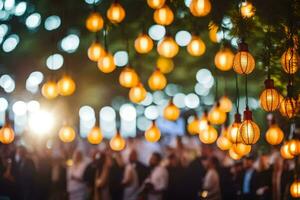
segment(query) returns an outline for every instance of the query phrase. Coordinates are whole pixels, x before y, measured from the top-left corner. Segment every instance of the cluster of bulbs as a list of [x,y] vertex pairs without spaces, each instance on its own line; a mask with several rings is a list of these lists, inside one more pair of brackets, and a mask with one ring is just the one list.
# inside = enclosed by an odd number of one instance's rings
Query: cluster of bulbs
[[48,99],[53,99],[59,96],[59,95],[64,96],[68,96],[72,95],[75,91],[76,89],[76,84],[74,80],[69,76],[68,75],[64,75],[57,83],[55,81],[51,80],[48,81],[43,84],[42,89],[41,91],[43,96]]

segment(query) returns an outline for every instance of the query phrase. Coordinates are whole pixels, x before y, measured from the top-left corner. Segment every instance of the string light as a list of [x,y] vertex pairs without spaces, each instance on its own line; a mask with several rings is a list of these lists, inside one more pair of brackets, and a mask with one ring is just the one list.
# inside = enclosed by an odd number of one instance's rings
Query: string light
[[112,150],[117,151],[121,151],[126,147],[126,143],[125,139],[121,136],[119,132],[118,131],[112,139],[111,137],[110,143],[109,143]]
[[205,16],[209,14],[211,10],[211,4],[209,0],[192,0],[192,1],[189,8],[191,13],[193,13],[191,14],[197,17],[201,17]]
[[86,21],[86,27],[89,31],[93,32],[97,32],[101,30],[103,28],[104,22],[104,21],[101,15],[99,14],[101,13],[96,12],[92,12],[88,17]]
[[268,112],[275,111],[279,106],[282,99],[282,97],[280,93],[275,89],[274,85],[274,81],[271,79],[266,79],[265,82],[265,90],[261,93],[260,98],[260,104],[262,109]]
[[102,57],[99,58],[98,62],[98,66],[99,70],[105,73],[109,73],[113,72],[116,68],[116,67],[113,56],[109,53],[108,53]]
[[231,142],[228,138],[228,128],[224,126],[223,126],[221,135],[218,137],[217,142],[216,141],[218,147],[222,150],[224,151],[228,150],[232,147],[232,143]]
[[192,135],[194,135],[199,134],[200,130],[199,132],[199,126],[200,122],[198,117],[199,116],[195,115],[193,120],[189,123],[187,128],[189,133]]
[[50,80],[43,84],[42,88],[42,92],[41,90],[43,96],[48,99],[53,99],[57,97],[58,95],[58,90],[56,82]]
[[242,2],[241,5],[240,10],[242,17],[246,18],[250,18],[254,16],[255,14],[255,9],[253,5],[251,5],[253,4],[247,1],[244,2]]
[[210,144],[214,143],[217,139],[218,135],[217,131],[212,125],[208,124],[207,128],[202,131],[199,135],[199,138],[202,143],[206,144]]
[[165,108],[163,112],[163,114],[164,118],[170,121],[175,121],[179,118],[180,114],[180,109],[174,105],[172,101],[170,101],[168,105]]
[[10,123],[6,122],[9,120],[7,119],[5,124],[4,125],[0,130],[0,142],[4,144],[9,144],[13,142],[15,137],[15,135],[14,131],[11,126]]
[[119,23],[123,21],[126,15],[125,9],[122,6],[122,5],[117,2],[113,2],[107,11],[107,18],[113,23]]
[[57,85],[58,93],[63,96],[69,96],[73,94],[75,92],[76,88],[76,84],[75,81],[69,76],[65,75],[58,81]]
[[174,18],[174,14],[170,7],[166,5],[164,5],[160,8],[156,9],[153,15],[154,20],[157,24],[164,25],[164,26],[169,25],[173,22]]
[[266,133],[265,136],[267,142],[272,145],[277,145],[281,143],[284,137],[284,134],[280,127],[276,124],[274,120],[273,120],[272,124],[271,124]]
[[234,56],[233,52],[229,49],[231,48],[223,47],[216,53],[214,61],[217,68],[222,71],[228,71],[232,68],[233,64]]
[[241,156],[241,157],[246,155],[250,153],[251,151],[251,145],[246,145],[242,143],[235,143],[237,144],[233,144],[232,149],[233,147],[234,152]]
[[128,66],[121,71],[119,78],[119,81],[120,85],[127,88],[131,88],[137,86],[137,85],[139,82],[139,78],[137,74],[134,69]]
[[135,103],[139,103],[143,101],[146,97],[147,96],[147,92],[143,85],[141,84],[143,83],[138,83],[137,86],[132,87],[129,92],[129,98],[131,102]]
[[177,44],[174,39],[170,36],[167,36],[163,38],[162,41],[159,42],[157,46],[157,51],[159,54],[160,55],[167,58],[172,58],[178,54],[179,50],[179,48]]
[[229,130],[228,137],[231,142],[235,144],[237,143],[241,143],[242,141],[242,139],[240,135],[239,129],[241,125],[241,115],[238,113],[236,113],[234,117],[235,119],[231,126],[230,125]]
[[174,64],[172,60],[173,59],[163,57],[159,57],[157,60],[156,64],[158,69],[163,73],[166,74],[171,72],[174,68]]
[[63,126],[59,131],[59,137],[62,142],[67,143],[71,142],[75,139],[76,135],[75,130],[70,126]]
[[291,155],[296,156],[300,155],[300,140],[298,139],[293,139],[289,141],[288,142],[288,149]]
[[234,71],[239,74],[249,74],[254,70],[255,66],[255,61],[253,57],[249,52],[248,49],[248,45],[244,42],[242,41],[239,45],[238,53],[234,56],[233,67]]
[[151,74],[151,75],[148,80],[148,84],[151,90],[160,90],[164,89],[167,83],[167,80],[163,73],[161,73],[161,71],[157,69]]
[[88,49],[88,57],[91,61],[98,62],[98,60],[102,57],[106,55],[106,52],[99,42],[96,41],[92,43]]
[[297,180],[296,180],[291,184],[290,189],[290,193],[292,197],[296,198],[300,198],[300,182]]
[[219,101],[220,105],[220,109],[224,112],[227,113],[231,111],[233,106],[232,103],[232,101],[226,96],[222,96]]
[[289,148],[289,147],[288,143],[285,143],[281,146],[280,151],[281,157],[285,159],[292,159],[295,157],[290,153]]
[[213,124],[214,125],[219,125],[223,124],[226,120],[227,116],[226,118],[226,114],[225,112],[221,110],[219,101],[209,112],[208,114],[208,118],[209,122]]
[[152,9],[156,9],[160,8],[164,5],[166,0],[147,0],[147,2],[148,6],[152,8]]
[[246,110],[244,112],[244,120],[241,125],[239,129],[239,130],[241,137],[243,143],[247,145],[251,145],[255,144],[258,140],[260,136],[260,130],[258,126],[252,119],[252,112],[246,106]]
[[191,40],[190,42],[187,46],[187,50],[190,55],[195,56],[200,56],[204,54],[206,49],[205,43],[202,40],[199,36],[193,35]]
[[136,39],[134,43],[135,50],[139,53],[141,54],[145,54],[150,52],[152,50],[153,46],[153,41],[147,34],[143,33],[139,35]]
[[158,127],[157,127],[155,122],[153,120],[153,122],[150,128],[145,131],[145,139],[149,142],[153,143],[158,141],[160,139],[161,135],[161,133]]
[[87,137],[88,142],[95,145],[98,144],[100,144],[103,139],[103,135],[101,131],[100,127],[96,126],[94,126],[88,134]]
[[284,71],[289,74],[295,74],[298,70],[298,69],[300,62],[300,57],[298,53],[296,48],[288,48],[283,54],[281,58],[281,64]]

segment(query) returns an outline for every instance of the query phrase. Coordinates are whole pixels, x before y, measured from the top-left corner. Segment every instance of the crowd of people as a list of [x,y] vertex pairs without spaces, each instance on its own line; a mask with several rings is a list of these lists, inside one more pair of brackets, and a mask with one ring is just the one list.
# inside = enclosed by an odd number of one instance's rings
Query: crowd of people
[[202,199],[213,200],[236,200],[240,199],[247,200],[283,200],[292,199],[289,195],[289,186],[293,180],[293,174],[294,162],[281,159],[277,151],[273,151],[268,154],[260,155],[250,155],[238,161],[231,160],[227,154],[218,150],[212,146],[202,146],[199,152],[182,143],[181,138],[177,138],[175,147],[166,146],[160,151],[152,151],[147,164],[145,160],[144,149],[131,144],[122,152],[113,152],[108,148],[100,149],[96,147],[89,148],[87,152],[78,148],[73,150],[71,159],[63,155],[56,156],[50,149],[33,152],[29,151],[23,146],[0,146],[0,199],[15,200],[63,200],[67,199],[74,200],[198,200]]

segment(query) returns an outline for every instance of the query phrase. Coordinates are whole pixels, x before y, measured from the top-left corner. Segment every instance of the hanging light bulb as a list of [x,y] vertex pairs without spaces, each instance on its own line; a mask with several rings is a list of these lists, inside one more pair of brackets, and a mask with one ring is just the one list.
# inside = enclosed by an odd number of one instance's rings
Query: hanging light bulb
[[241,156],[235,152],[233,148],[230,148],[229,151],[229,155],[231,159],[235,160],[239,160],[243,157]]
[[274,88],[274,81],[271,79],[269,78],[265,80],[265,90],[261,93],[260,98],[260,104],[263,110],[267,111],[268,112],[274,111],[279,107],[282,97],[280,93]]
[[246,2],[242,2],[240,7],[240,11],[243,18],[249,18],[253,17],[255,13],[255,9],[251,2],[245,1]]
[[152,50],[153,46],[153,41],[147,34],[143,33],[139,35],[136,39],[134,43],[134,46],[137,52],[141,54],[145,54],[150,52]]
[[106,55],[106,52],[99,42],[96,41],[92,43],[88,49],[88,57],[91,61],[98,62],[98,60],[102,57]]
[[291,184],[290,189],[290,193],[292,197],[296,198],[300,198],[300,184],[299,180],[296,180]]
[[200,56],[204,54],[206,49],[205,43],[202,40],[199,36],[193,35],[191,40],[187,46],[187,50],[190,55],[195,56]]
[[229,150],[231,148],[232,144],[230,140],[228,138],[228,128],[224,126],[222,129],[222,133],[221,134],[218,138],[216,144],[217,142],[217,145],[221,150],[226,151],[224,150]]
[[180,114],[180,109],[174,105],[172,101],[170,101],[168,105],[164,108],[163,114],[164,118],[170,121],[175,121],[179,118]]
[[201,132],[207,129],[209,123],[208,119],[208,115],[207,111],[204,111],[204,113],[199,122],[199,134],[201,134]]
[[300,108],[299,108],[297,100],[294,98],[293,93],[293,86],[290,84],[288,84],[287,89],[287,96],[284,98],[283,99],[280,104],[279,110],[282,116],[286,117],[290,119],[296,116]]
[[173,21],[174,20],[174,16],[173,12],[170,7],[165,4],[166,5],[164,5],[160,8],[156,9],[153,15],[154,21],[158,24],[166,26],[166,25],[170,25]]
[[76,89],[76,85],[73,79],[69,76],[66,75],[64,76],[58,81],[57,85],[58,93],[63,96],[68,96],[72,95],[75,91]]
[[153,143],[158,141],[160,139],[161,135],[161,133],[159,129],[156,125],[154,121],[153,122],[150,128],[145,131],[145,139],[149,142]]
[[89,31],[93,32],[97,32],[101,30],[103,28],[104,22],[104,21],[101,15],[99,14],[101,13],[96,12],[92,12],[88,17],[86,21],[86,27]]
[[273,119],[272,123],[268,129],[265,135],[266,140],[269,144],[273,145],[277,145],[281,143],[284,137],[284,134],[280,127],[276,124],[274,120]]
[[100,144],[103,139],[103,135],[100,128],[98,126],[94,126],[88,134],[87,137],[87,139],[90,144],[95,144],[93,145]]
[[258,126],[252,119],[252,112],[246,106],[246,110],[244,112],[244,120],[241,125],[239,129],[239,130],[241,137],[243,143],[247,145],[251,145],[255,144],[258,140],[260,136],[260,130]]
[[76,135],[75,130],[70,126],[63,126],[59,131],[59,137],[62,142],[67,143],[71,142],[75,139]]
[[249,74],[254,70],[255,66],[255,61],[253,57],[249,52],[248,50],[248,46],[245,42],[241,41],[243,42],[239,43],[238,52],[234,57],[233,66],[234,71],[239,74]]
[[124,7],[123,9],[122,5],[117,2],[113,2],[107,11],[107,18],[113,23],[119,23],[123,21],[125,17],[126,13]]
[[213,125],[208,124],[208,127],[199,134],[199,138],[202,143],[207,144],[211,144],[215,142],[218,136],[217,130],[212,126]]
[[227,116],[226,118],[226,113],[222,111],[220,107],[220,103],[218,101],[217,104],[213,107],[212,108],[209,112],[208,114],[208,118],[209,122],[213,124],[214,125],[219,125],[223,124],[226,120]]
[[158,69],[163,73],[166,74],[171,72],[174,68],[174,64],[172,59],[163,57],[160,56],[157,60],[156,64]]
[[192,0],[192,1],[189,8],[191,13],[193,13],[191,14],[197,17],[201,17],[205,16],[209,14],[211,10],[211,4],[209,0]]
[[43,96],[48,99],[53,99],[57,97],[58,95],[58,90],[56,82],[50,80],[43,84],[42,88],[42,92],[41,90]]
[[193,120],[189,123],[187,129],[190,134],[193,135],[199,134],[200,130],[199,132],[199,123],[200,123],[199,119],[197,115],[195,115]]
[[119,77],[119,81],[120,85],[127,88],[131,88],[135,86],[139,83],[139,78],[137,74],[134,69],[128,66],[124,68],[121,72]]
[[222,96],[219,101],[220,105],[220,109],[224,112],[226,113],[231,111],[233,106],[232,105],[232,101],[226,96]]
[[164,5],[166,0],[147,0],[147,2],[148,6],[152,8],[152,9],[156,9],[160,8]]
[[178,54],[179,50],[179,48],[177,44],[173,38],[169,36],[167,36],[163,38],[162,41],[159,42],[157,46],[157,50],[159,54],[159,55],[163,56],[167,58],[172,58]]
[[112,139],[111,137],[110,143],[109,143],[112,150],[116,151],[120,151],[124,149],[126,145],[126,143],[125,139],[121,136],[119,132],[117,132],[115,136]]
[[246,155],[250,153],[251,151],[251,145],[246,145],[242,143],[235,143],[237,144],[233,144],[232,149],[233,147],[234,152],[241,156],[241,157]]
[[280,151],[281,157],[285,159],[292,159],[295,157],[290,153],[289,148],[289,147],[288,143],[285,143],[281,146]]
[[240,134],[239,129],[241,125],[241,115],[238,113],[236,113],[234,117],[235,118],[233,123],[232,124],[229,128],[228,137],[231,142],[235,144],[237,143],[241,143],[242,141]]
[[288,149],[291,155],[296,156],[300,155],[300,140],[298,139],[294,139],[290,140],[287,144],[288,144]]
[[219,28],[217,25],[212,22],[210,22],[209,25],[209,37],[212,42],[217,43],[218,41],[217,33]]
[[101,56],[99,60],[98,61],[98,66],[99,70],[105,73],[110,73],[116,69],[116,67],[113,56],[109,53],[108,53],[102,57]]
[[7,122],[9,120],[6,120],[6,123],[4,125],[0,130],[0,142],[4,144],[9,144],[13,142],[15,137],[15,135],[14,131],[11,126],[10,123]]
[[296,48],[288,48],[283,54],[281,58],[281,64],[284,71],[289,74],[295,74],[297,71],[300,64],[300,57],[298,53]]
[[164,89],[167,83],[167,80],[163,73],[161,73],[161,71],[157,69],[151,74],[151,75],[148,80],[148,84],[151,90],[160,90]]
[[217,68],[222,71],[229,71],[232,67],[233,65],[234,55],[230,48],[226,47],[222,47],[217,53],[215,56],[214,61]]
[[137,86],[132,87],[129,92],[129,98],[131,102],[135,103],[139,103],[143,101],[146,98],[147,92],[146,90],[140,81],[137,85]]

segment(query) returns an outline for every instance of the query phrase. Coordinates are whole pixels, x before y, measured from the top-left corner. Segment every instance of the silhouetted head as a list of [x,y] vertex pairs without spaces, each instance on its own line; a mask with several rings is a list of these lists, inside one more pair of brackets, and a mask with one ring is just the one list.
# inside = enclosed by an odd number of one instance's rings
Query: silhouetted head
[[155,167],[160,164],[162,158],[160,153],[156,152],[155,152],[151,155],[150,162],[149,163],[151,167]]

